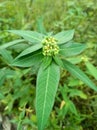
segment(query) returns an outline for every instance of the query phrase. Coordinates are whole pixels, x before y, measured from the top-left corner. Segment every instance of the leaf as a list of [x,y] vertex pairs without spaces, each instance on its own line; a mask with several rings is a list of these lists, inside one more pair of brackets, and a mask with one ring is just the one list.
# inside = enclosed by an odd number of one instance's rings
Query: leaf
[[67,30],[69,31],[64,31],[60,32],[53,36],[58,40],[58,44],[62,44],[67,42],[71,40],[73,38],[74,34],[74,30]]
[[42,46],[41,44],[36,44],[36,45],[29,47],[22,52],[20,54],[18,57],[18,58],[29,54],[40,49]]
[[9,42],[0,46],[0,51],[3,49],[5,49],[12,46],[25,41],[26,40],[21,39],[19,40],[15,40],[11,42]]
[[61,111],[60,109],[59,115],[62,115],[63,119],[64,119],[64,118],[68,112],[69,110],[69,104],[65,102],[65,104],[62,109]]
[[39,17],[37,20],[37,30],[41,33],[46,34],[46,30],[43,24],[43,17]]
[[21,44],[17,44],[15,45],[10,47],[10,50],[14,50],[12,51],[15,52],[19,53],[24,50],[30,46],[32,45],[27,43],[26,44],[24,43],[19,43]]
[[63,68],[63,64],[61,59],[59,59],[61,58],[57,56],[53,56],[53,58],[56,64],[61,67]]
[[0,88],[2,86],[6,78],[12,78],[15,74],[16,73],[12,70],[5,68],[1,69],[0,70]]
[[7,30],[10,32],[18,35],[22,37],[26,40],[30,42],[35,44],[36,43],[42,42],[40,41],[42,40],[44,35],[40,33],[34,31],[30,31],[16,30]]
[[40,64],[41,60],[42,62],[43,55],[39,52],[36,51],[33,55],[33,53],[27,55],[20,58],[16,58],[11,65],[15,66],[24,67],[30,67],[35,65]]
[[43,58],[43,64],[45,70],[49,65],[50,65],[52,61],[52,57],[51,56],[47,56]]
[[88,62],[85,63],[86,66],[92,76],[97,80],[97,68],[88,61]]
[[60,77],[60,72],[59,65],[58,67],[55,63],[51,62],[53,63],[49,65],[48,68],[47,67],[44,71],[44,66],[42,65],[39,70],[37,78],[36,93],[36,112],[38,123],[38,130],[44,130],[46,124],[51,111],[54,103],[55,96],[57,89]]
[[20,120],[17,125],[17,130],[22,130],[23,129],[22,124],[22,120]]
[[74,113],[77,117],[78,114],[76,108],[73,102],[69,100],[68,103],[69,108],[70,112]]
[[75,56],[77,57],[71,57],[65,58],[73,64],[77,64],[81,62],[82,60],[80,56]]
[[0,92],[0,100],[4,99],[4,95]]
[[77,67],[71,63],[66,60],[63,60],[64,68],[70,72],[71,74],[75,76],[81,80],[87,85],[94,90],[97,91],[97,87],[95,85],[87,76],[88,75],[84,75],[86,74]]
[[82,92],[82,91],[76,89],[72,89],[68,92],[70,92],[69,96],[71,97],[78,96],[82,98],[83,99],[87,99],[87,95]]
[[66,45],[65,44],[61,46],[60,47],[60,54],[61,54],[67,57],[70,56],[74,56],[79,54],[85,50],[86,49],[86,45],[84,44],[76,43],[71,44],[69,47],[64,46]]
[[68,97],[65,91],[63,90],[62,94],[64,101],[65,104],[64,105],[62,109],[63,109],[63,114],[61,115],[65,116],[68,112],[68,111],[74,113],[72,114],[78,115],[76,108],[74,104]]
[[3,59],[4,60],[8,63],[11,63],[13,59],[13,58],[10,53],[10,52],[5,49],[3,49],[0,51],[0,55],[2,55]]
[[23,125],[27,124],[33,127],[35,127],[34,123],[32,121],[32,116],[30,120],[28,117],[25,117],[22,122]]

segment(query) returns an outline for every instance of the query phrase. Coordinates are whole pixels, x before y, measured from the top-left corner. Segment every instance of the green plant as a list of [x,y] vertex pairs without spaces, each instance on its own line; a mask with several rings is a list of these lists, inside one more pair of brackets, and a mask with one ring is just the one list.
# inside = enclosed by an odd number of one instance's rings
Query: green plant
[[[54,35],[52,32],[48,33],[43,31],[40,31],[43,33],[39,33],[34,31],[11,30],[9,32],[16,34],[24,38],[25,39],[20,40],[16,40],[6,44],[0,46],[0,50],[1,54],[3,49],[10,47],[13,45],[18,44],[21,46],[22,41],[23,42],[28,43],[27,45],[28,45],[26,49],[19,54],[13,61],[13,59],[9,62],[9,66],[28,67],[35,67],[38,71],[37,75],[36,88],[36,113],[38,124],[38,130],[44,130],[51,111],[54,103],[55,97],[57,90],[60,78],[60,69],[64,69],[68,71],[73,75],[80,79],[81,80],[87,85],[94,90],[97,91],[97,87],[94,84],[86,75],[83,71],[82,71],[76,66],[69,61],[68,62],[68,57],[76,56],[77,55],[84,51],[86,49],[86,45],[84,44],[77,43],[73,41],[72,40],[72,39],[74,35],[74,30],[70,30],[59,32],[60,33]],[[68,101],[70,102],[72,106],[74,106],[72,102]],[[76,114],[76,109],[75,112]]]

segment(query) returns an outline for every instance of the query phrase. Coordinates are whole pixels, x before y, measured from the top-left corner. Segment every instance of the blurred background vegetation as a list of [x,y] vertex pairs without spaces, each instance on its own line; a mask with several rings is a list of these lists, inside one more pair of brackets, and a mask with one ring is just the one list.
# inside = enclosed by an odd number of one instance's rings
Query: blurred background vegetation
[[[0,45],[4,44],[19,37],[8,33],[7,30],[15,29],[22,30],[28,30],[41,31],[42,26],[44,25],[47,31],[52,31],[56,33],[63,30],[75,29],[75,35],[74,39],[76,42],[80,42],[84,44],[87,44],[88,48],[82,55],[75,58],[70,59],[73,63],[78,65],[94,82],[97,86],[97,0],[0,0]],[[36,75],[37,71],[33,68],[18,68],[9,66],[10,59],[14,57],[22,50],[27,47],[22,44],[22,46],[17,45],[8,50],[2,51],[0,53],[0,112],[4,115],[8,115],[12,118],[11,122],[17,124],[18,130],[23,130],[23,127],[26,127],[27,130],[37,130],[37,121],[35,113],[35,91]],[[56,97],[56,100],[50,117],[48,123],[46,130],[97,130],[97,94],[86,86],[80,81],[73,77],[68,73],[65,70],[61,75],[60,83]]]

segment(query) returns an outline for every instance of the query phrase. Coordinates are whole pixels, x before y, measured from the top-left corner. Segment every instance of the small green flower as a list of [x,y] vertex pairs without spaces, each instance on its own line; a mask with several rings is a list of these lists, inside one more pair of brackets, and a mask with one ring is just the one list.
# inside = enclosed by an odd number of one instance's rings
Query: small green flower
[[57,44],[57,40],[54,38],[50,36],[51,37],[46,37],[45,40],[44,38],[42,42],[43,46],[43,55],[46,56],[50,56],[57,55],[59,52],[59,48]]

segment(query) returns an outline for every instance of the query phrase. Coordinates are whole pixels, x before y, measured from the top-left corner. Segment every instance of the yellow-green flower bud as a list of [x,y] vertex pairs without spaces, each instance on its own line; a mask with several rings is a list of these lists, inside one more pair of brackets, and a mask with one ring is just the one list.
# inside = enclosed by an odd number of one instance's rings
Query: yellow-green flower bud
[[43,46],[43,55],[46,56],[51,56],[55,55],[59,53],[59,48],[57,44],[57,40],[54,38],[50,36],[51,37],[46,37],[45,40],[44,38],[42,42]]

